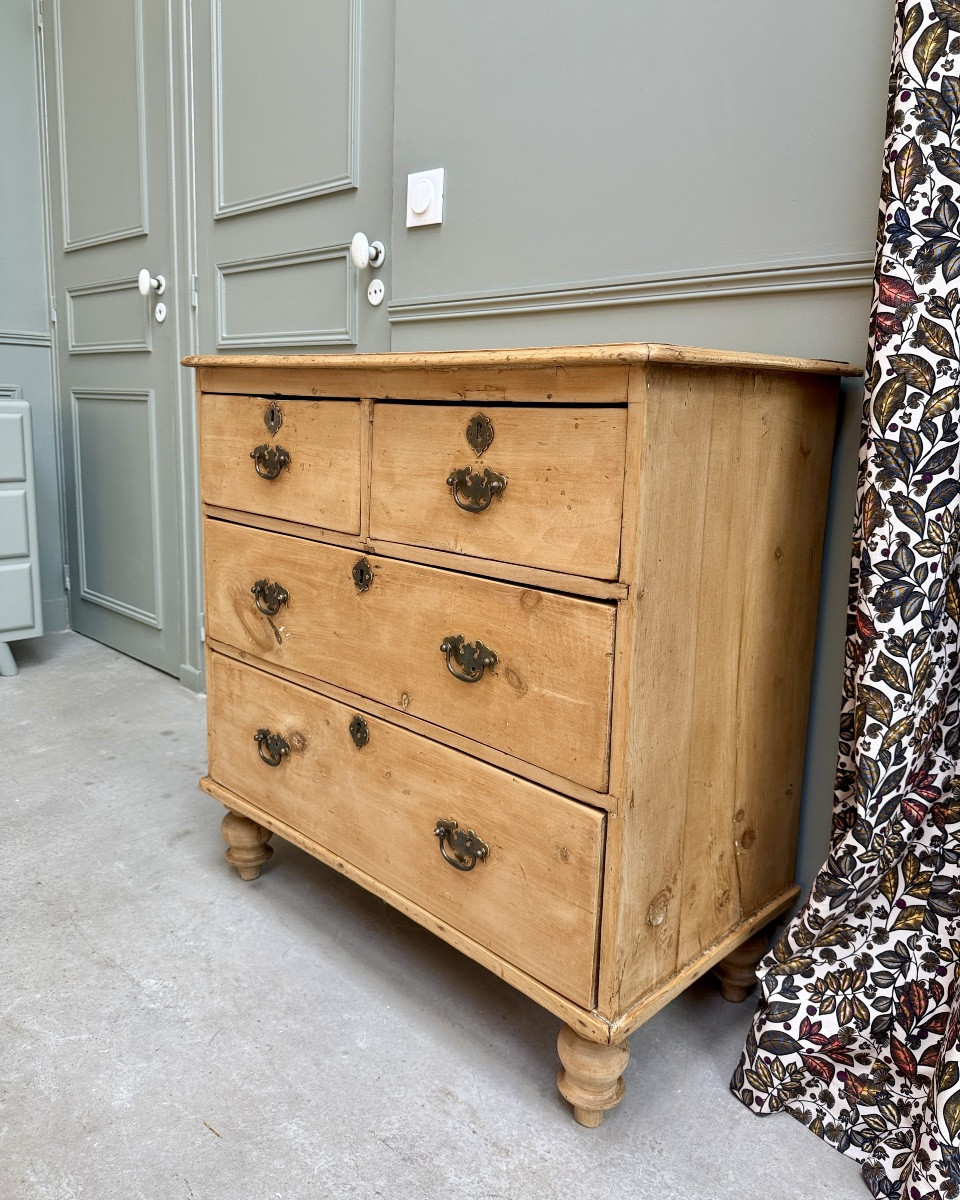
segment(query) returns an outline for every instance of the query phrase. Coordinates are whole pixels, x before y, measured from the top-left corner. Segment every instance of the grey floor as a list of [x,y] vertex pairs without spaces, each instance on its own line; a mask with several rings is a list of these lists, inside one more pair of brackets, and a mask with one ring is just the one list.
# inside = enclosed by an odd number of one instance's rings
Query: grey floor
[[697,984],[634,1035],[625,1099],[596,1132],[578,1127],[554,1088],[556,1019],[476,965],[303,853],[282,842],[258,882],[243,885],[221,857],[220,808],[195,787],[205,765],[204,703],[173,680],[73,633],[14,645],[21,674],[0,679],[0,752],[4,771],[0,885],[0,1200],[316,1200],[345,1197],[423,1200],[456,1196],[542,1200],[722,1200],[865,1200],[859,1169],[786,1116],[756,1119],[727,1093],[727,1083],[748,1025],[751,1005],[727,1005],[708,980]]

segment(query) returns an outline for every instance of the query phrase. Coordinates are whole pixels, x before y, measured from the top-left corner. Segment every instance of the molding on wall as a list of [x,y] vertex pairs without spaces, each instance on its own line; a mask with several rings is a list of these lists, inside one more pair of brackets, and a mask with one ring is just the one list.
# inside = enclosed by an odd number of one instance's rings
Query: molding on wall
[[[351,269],[348,244],[341,244],[273,256],[243,259],[217,265],[217,348],[276,346],[354,345],[357,340],[357,272]],[[292,332],[251,332],[240,334],[227,332],[227,311],[226,280],[232,275],[278,269],[318,262],[330,262],[341,261],[344,271],[345,310],[342,326],[321,329],[309,329]]]
[[139,149],[137,156],[140,192],[140,223],[82,238],[74,238],[71,233],[68,169],[65,153],[66,112],[60,11],[59,4],[55,11],[54,32],[55,90],[58,130],[57,147],[60,170],[63,248],[65,252],[141,236],[148,233],[146,158],[146,110],[142,0],[137,0],[135,7],[135,27],[138,107],[137,118]]
[[719,268],[713,271],[641,276],[630,279],[607,279],[575,285],[485,293],[469,293],[394,301],[388,305],[390,322],[397,323],[561,311],[571,309],[665,303],[755,295],[863,287],[873,285],[874,259],[844,257],[787,261]]
[[[160,539],[158,524],[159,505],[158,484],[159,468],[157,456],[155,395],[152,389],[130,390],[101,388],[97,389],[70,389],[70,408],[76,493],[80,598],[156,629],[162,629],[162,564],[159,551]],[[149,448],[149,487],[150,491],[154,569],[154,612],[138,608],[118,598],[99,593],[90,587],[87,568],[87,555],[84,532],[87,527],[83,511],[83,485],[79,430],[79,403],[84,400],[105,400],[122,403],[127,402],[147,404]]]
[[[138,280],[128,278],[66,288],[67,312],[68,349],[71,355],[109,353],[147,352],[152,351],[152,328],[147,307],[139,295]],[[77,299],[118,291],[130,291],[136,293],[136,298],[130,302],[137,305],[141,320],[141,334],[138,340],[125,341],[77,342],[75,327],[75,304]]]
[[52,336],[48,333],[37,331],[24,331],[0,329],[0,345],[8,345],[38,347],[50,347],[52,343]]
[[221,0],[217,0],[212,6],[212,28],[213,131],[215,168],[214,177],[214,220],[274,207],[308,198],[354,189],[359,186],[360,26],[360,0],[350,0],[349,28],[350,36],[347,59],[347,160],[341,173],[325,179],[308,182],[299,187],[233,200],[225,199],[224,165],[222,41]]

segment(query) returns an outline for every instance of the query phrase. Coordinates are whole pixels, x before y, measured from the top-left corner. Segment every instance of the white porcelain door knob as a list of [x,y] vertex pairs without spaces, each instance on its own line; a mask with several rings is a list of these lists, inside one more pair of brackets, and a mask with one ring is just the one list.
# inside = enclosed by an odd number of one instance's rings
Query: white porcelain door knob
[[377,268],[381,266],[385,259],[385,248],[382,242],[378,241],[369,242],[364,233],[359,232],[354,235],[351,244],[351,258],[356,267],[360,270],[370,267]]
[[158,295],[162,295],[165,289],[165,280],[163,276],[159,275],[155,278],[151,276],[147,267],[140,270],[138,278],[138,287],[139,291],[142,296],[148,296],[152,290],[156,290]]

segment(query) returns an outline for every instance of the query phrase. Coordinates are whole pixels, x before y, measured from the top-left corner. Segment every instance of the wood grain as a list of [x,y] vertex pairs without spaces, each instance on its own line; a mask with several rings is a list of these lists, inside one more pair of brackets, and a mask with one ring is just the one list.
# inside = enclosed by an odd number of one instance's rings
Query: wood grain
[[368,363],[351,367],[340,359],[325,362],[321,371],[307,363],[290,362],[285,366],[268,357],[252,367],[241,361],[225,360],[219,365],[198,368],[203,392],[228,394],[254,392],[264,395],[315,398],[364,397],[405,401],[439,401],[464,405],[503,404],[621,404],[625,402],[628,369],[626,365],[569,364],[562,367],[540,364],[506,366],[489,363],[482,373],[467,365],[442,365],[418,368],[408,366]]
[[824,510],[836,407],[836,383],[807,375],[765,376],[752,371],[706,371],[645,367],[644,459],[637,530],[637,610],[627,679],[619,679],[615,702],[628,711],[620,862],[607,861],[607,886],[615,892],[605,907],[601,982],[600,1010],[608,1015],[628,1009],[634,998],[699,958],[710,945],[792,883]]
[[610,1024],[590,1009],[575,1004],[432,914],[385,885],[374,875],[362,871],[274,815],[265,812],[249,801],[224,787],[206,775],[198,783],[202,791],[229,809],[245,815],[306,852],[390,905],[484,967],[569,1025],[583,1037],[604,1045],[610,1040]]
[[[479,457],[468,443],[464,432],[474,413],[456,407],[377,403],[374,414],[370,537],[397,543],[412,544],[567,573],[610,579],[617,578],[624,471],[626,414],[625,408],[484,407],[495,432],[491,446]],[[479,474],[486,468],[508,479],[506,488],[480,513],[459,508],[447,480],[453,470],[466,467]]]
[[[229,659],[211,656],[208,701],[211,720],[210,775],[225,787],[244,796],[467,935],[577,1003],[589,1007],[593,1002],[604,815],[373,718],[368,718],[369,742],[359,750],[350,736],[351,709]],[[488,858],[466,873],[444,861],[434,829],[439,819],[455,819],[461,828],[474,830],[490,848]],[[282,733],[292,747],[276,768],[261,763],[253,735],[261,726]]]
[[[284,421],[276,435],[271,435],[262,420],[269,403],[260,397],[201,395],[199,409],[199,434],[202,500],[208,503],[305,522],[357,535],[360,529],[361,449],[361,415],[359,402],[279,402]],[[291,463],[273,480],[261,479],[250,454],[260,444],[279,445],[291,453]]]
[[[205,571],[218,585],[208,593],[206,619],[209,637],[246,649],[269,662],[283,663],[500,749],[600,792],[606,788],[615,606],[518,587],[368,555],[374,581],[366,592],[357,591],[351,572],[359,556],[352,551],[208,519],[205,526]],[[493,649],[500,662],[477,683],[462,683],[449,672],[440,645],[447,636],[459,634]],[[276,617],[258,613],[250,588],[260,577],[283,584],[291,599]]]
[[641,1026],[673,999],[738,947],[795,904],[801,891],[795,886],[776,896],[758,912],[726,933],[711,946],[705,948],[697,958],[671,974],[662,977],[647,991],[621,1010],[615,1020],[609,1023],[609,1038],[615,1042],[623,1040]]
[[184,366],[223,369],[227,367],[298,369],[340,369],[363,368],[380,371],[398,369],[407,371],[453,367],[486,368],[589,365],[601,364],[610,366],[664,362],[679,365],[746,367],[756,370],[801,371],[824,375],[861,375],[860,368],[842,362],[654,343],[611,343],[580,346],[532,347],[511,349],[365,354],[190,356],[181,360]]
[[295,521],[277,519],[211,504],[202,504],[202,515],[258,527],[302,538],[353,548],[362,553],[370,552],[389,557],[535,587],[598,599],[611,600],[626,598],[630,591],[629,585],[618,581],[603,581],[581,576],[539,569],[520,564],[510,564],[423,547],[402,545],[379,539],[375,540],[308,525]]
[[[822,539],[839,376],[860,373],[845,364],[647,344],[458,353],[196,358],[204,411],[218,412],[221,427],[203,464],[211,707],[211,775],[201,786],[237,814],[296,842],[471,955],[564,1019],[565,1086],[582,1120],[593,1125],[621,1092],[616,1071],[631,1031],[792,903],[795,845]],[[262,411],[273,394],[284,398],[280,444],[310,412],[329,415],[333,427],[307,430],[301,457],[319,447],[344,509],[290,503],[281,511],[243,492],[259,485],[243,447],[247,477],[229,497],[223,486],[222,441],[247,410],[261,442]],[[485,514],[460,513],[445,480],[455,466],[484,465],[508,477],[507,493]],[[474,828],[496,851],[470,873],[457,872],[442,860],[432,830],[441,815]],[[447,671],[438,643],[455,632],[493,648],[500,661],[478,684],[457,683]],[[295,748],[276,770],[257,760],[250,722],[283,725]],[[272,619],[256,613],[249,587],[263,577],[288,587],[291,602]],[[494,421],[494,442],[479,460],[463,437],[467,420],[479,410]],[[373,737],[359,752],[344,729],[347,717],[363,712]],[[374,570],[371,590],[357,593],[349,571],[362,553]],[[579,1040],[620,1048],[602,1056]]]
[[390,722],[419,735],[442,743],[509,773],[518,775],[542,786],[594,807],[613,812],[619,808],[619,800],[617,796],[587,788],[569,779],[512,756],[497,748],[485,745],[449,729],[443,729],[403,710],[357,694],[326,681],[274,662],[267,662],[256,655],[209,637],[206,644],[214,652],[269,671],[283,679]]

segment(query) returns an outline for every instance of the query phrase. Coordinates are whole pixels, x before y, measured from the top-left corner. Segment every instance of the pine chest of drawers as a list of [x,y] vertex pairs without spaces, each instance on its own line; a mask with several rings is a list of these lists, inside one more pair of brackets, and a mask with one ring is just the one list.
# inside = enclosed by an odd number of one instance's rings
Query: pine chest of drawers
[[581,1123],[595,1126],[622,1095],[629,1033],[694,979],[715,966],[733,994],[749,982],[762,927],[795,900],[794,861],[823,528],[840,376],[854,372],[841,364],[640,344],[448,354],[191,358],[197,371],[205,556],[210,770],[201,787],[226,807],[227,857],[243,878],[255,878],[276,832],[348,875],[507,980],[561,1018],[559,1085]]

